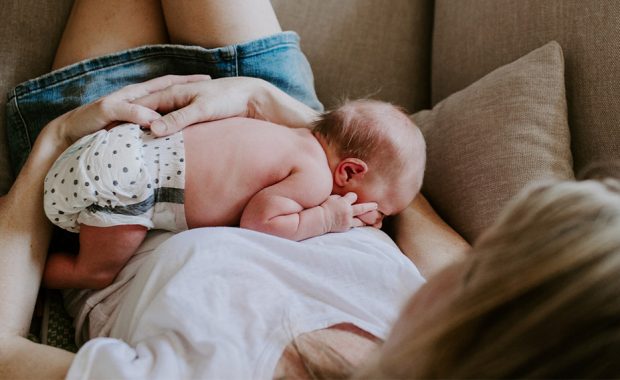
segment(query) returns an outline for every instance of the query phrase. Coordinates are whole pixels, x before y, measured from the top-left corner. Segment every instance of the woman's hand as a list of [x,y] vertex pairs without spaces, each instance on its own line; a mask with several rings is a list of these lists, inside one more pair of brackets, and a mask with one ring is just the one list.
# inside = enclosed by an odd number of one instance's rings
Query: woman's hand
[[198,81],[190,83],[172,85],[160,91],[153,91],[148,95],[134,101],[135,104],[144,106],[156,111],[167,114],[160,119],[152,121],[150,126],[153,133],[159,136],[169,135],[195,123],[239,116],[260,119],[292,127],[307,127],[317,117],[317,112],[291,97],[271,84],[261,79],[248,77],[231,77],[205,81]]
[[134,103],[168,114],[158,120],[153,121],[150,126],[152,131],[157,135],[166,135],[179,131],[185,127],[199,122],[222,119],[229,117],[242,116],[248,116],[250,113],[248,105],[251,94],[254,90],[254,78],[223,78],[207,82],[198,82],[174,85],[136,100]]
[[51,123],[58,125],[57,131],[60,137],[70,144],[82,137],[106,127],[110,126],[119,121],[131,122],[143,126],[149,126],[152,121],[158,119],[162,116],[153,110],[140,104],[131,102],[138,98],[182,84],[189,84],[200,81],[205,81],[211,78],[207,75],[196,75],[182,76],[168,75],[137,84],[130,85],[88,104],[82,106],[60,116]]

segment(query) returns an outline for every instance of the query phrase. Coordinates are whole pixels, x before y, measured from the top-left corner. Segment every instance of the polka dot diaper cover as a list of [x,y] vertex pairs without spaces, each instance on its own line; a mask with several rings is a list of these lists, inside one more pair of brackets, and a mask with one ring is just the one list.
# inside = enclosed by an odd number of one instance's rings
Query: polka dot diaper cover
[[123,124],[108,131],[102,130],[82,138],[67,149],[56,161],[46,176],[44,187],[44,206],[47,217],[55,224],[69,231],[79,232],[79,224],[102,227],[133,224],[142,225],[150,229],[154,228],[178,231],[187,229],[184,210],[185,156],[182,133],[156,139],[149,131],[142,131],[136,124]]

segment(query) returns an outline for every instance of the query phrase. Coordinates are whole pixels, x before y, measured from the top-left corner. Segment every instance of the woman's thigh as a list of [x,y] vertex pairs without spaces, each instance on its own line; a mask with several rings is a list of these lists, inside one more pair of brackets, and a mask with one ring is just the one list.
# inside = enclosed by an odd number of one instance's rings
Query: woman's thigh
[[76,0],[74,4],[57,51],[52,69],[57,69],[82,60],[142,45],[168,43],[168,38],[160,2],[160,0]]
[[282,31],[279,23],[269,0],[198,0],[192,1],[162,0],[163,10],[170,39],[174,43],[194,45],[211,48],[241,43],[261,38]]

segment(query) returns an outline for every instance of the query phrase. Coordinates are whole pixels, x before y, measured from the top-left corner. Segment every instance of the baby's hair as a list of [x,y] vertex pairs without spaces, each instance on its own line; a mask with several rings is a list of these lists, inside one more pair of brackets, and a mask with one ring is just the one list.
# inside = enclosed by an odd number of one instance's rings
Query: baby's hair
[[374,166],[378,172],[388,175],[400,171],[410,158],[412,149],[417,150],[416,158],[420,159],[423,171],[425,160],[425,147],[421,133],[417,127],[409,118],[403,109],[387,102],[367,99],[362,99],[351,101],[346,101],[342,106],[324,113],[313,125],[313,131],[324,138],[336,151],[341,159],[353,157],[363,160],[370,166]]

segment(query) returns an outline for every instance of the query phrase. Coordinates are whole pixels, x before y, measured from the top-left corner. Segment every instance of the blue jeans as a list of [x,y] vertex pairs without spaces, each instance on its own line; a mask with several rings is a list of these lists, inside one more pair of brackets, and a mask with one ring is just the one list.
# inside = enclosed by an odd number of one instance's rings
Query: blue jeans
[[318,111],[323,109],[315,93],[311,68],[299,45],[299,36],[294,32],[284,32],[241,44],[212,49],[195,46],[175,45],[160,45],[146,46],[83,61],[20,84],[8,93],[6,120],[11,165],[14,173],[18,173],[23,165],[40,130],[49,122],[62,114],[83,104],[89,103],[127,85],[141,82],[167,74],[185,75],[192,74],[209,74],[213,78],[237,76],[247,76],[261,78],[272,83],[293,97]]

